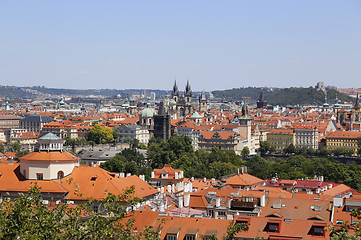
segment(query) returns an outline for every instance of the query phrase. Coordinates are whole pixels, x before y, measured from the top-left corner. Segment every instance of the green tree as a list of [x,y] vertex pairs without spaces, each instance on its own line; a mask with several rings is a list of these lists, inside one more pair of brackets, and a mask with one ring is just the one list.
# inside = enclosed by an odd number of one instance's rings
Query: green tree
[[263,158],[258,156],[255,156],[251,158],[246,162],[246,166],[248,167],[248,173],[252,175],[262,179],[265,179],[269,178],[269,172],[268,174],[269,166],[269,162],[267,161]]
[[1,153],[5,153],[5,146],[2,144],[0,144],[0,151]]
[[245,156],[249,155],[250,151],[248,147],[249,146],[246,146],[242,149],[241,154],[243,157],[244,159],[245,157]]
[[110,172],[121,173],[119,172],[124,172],[125,165],[124,163],[126,160],[127,159],[123,156],[119,154],[118,154],[109,160],[105,162],[100,164],[100,167]]
[[237,167],[231,163],[219,162],[214,162],[210,164],[209,165],[209,170],[211,173],[215,178],[219,178],[222,176],[228,175],[236,172]]
[[[27,196],[17,198],[12,201],[6,198],[1,201],[0,206],[0,239],[73,239],[77,240],[84,239],[140,239],[141,236],[147,236],[152,233],[155,236],[160,233],[149,227],[138,234],[134,229],[134,220],[130,219],[123,224],[118,224],[127,214],[125,205],[133,206],[144,201],[144,199],[131,197],[134,192],[134,186],[126,189],[118,197],[108,192],[103,199],[96,202],[92,199],[74,206],[66,204],[56,204],[51,202],[45,205],[40,193],[41,189],[36,186],[31,187]],[[99,204],[99,211],[93,211],[91,206],[95,204]],[[87,216],[85,220],[84,216]]]
[[9,147],[8,146],[8,151],[11,152],[19,152],[21,149],[21,145],[19,141],[14,141],[16,142],[11,143]]
[[270,146],[269,142],[265,141],[266,142],[260,142],[260,146],[259,151],[262,155],[262,156],[269,151],[270,151]]
[[92,141],[98,144],[103,143],[109,143],[114,142],[113,131],[115,131],[110,128],[103,128],[98,124],[94,124],[93,128],[86,134],[87,141]]
[[132,141],[133,140],[129,137],[124,137],[126,138],[123,138],[122,142],[125,143],[131,143]]
[[292,143],[290,144],[285,148],[283,150],[284,153],[288,153],[288,154],[292,153],[296,153],[296,149],[294,145]]

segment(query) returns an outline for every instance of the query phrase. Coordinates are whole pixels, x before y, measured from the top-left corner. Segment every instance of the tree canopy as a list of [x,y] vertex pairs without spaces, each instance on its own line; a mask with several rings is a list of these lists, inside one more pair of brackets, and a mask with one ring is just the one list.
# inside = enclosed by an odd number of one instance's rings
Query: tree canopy
[[86,134],[87,141],[92,141],[98,144],[103,143],[111,143],[115,141],[117,137],[117,133],[113,129],[106,127],[108,128],[102,128],[99,124],[95,124],[91,130]]

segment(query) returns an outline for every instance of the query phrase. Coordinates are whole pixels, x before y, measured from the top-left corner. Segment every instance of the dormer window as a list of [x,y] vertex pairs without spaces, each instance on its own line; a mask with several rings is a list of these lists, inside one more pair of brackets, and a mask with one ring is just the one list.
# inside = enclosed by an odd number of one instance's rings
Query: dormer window
[[315,236],[324,236],[325,234],[324,227],[325,229],[326,224],[324,223],[313,223],[311,230],[312,235]]
[[279,233],[280,231],[280,226],[281,220],[269,220],[266,227],[266,231],[269,232]]

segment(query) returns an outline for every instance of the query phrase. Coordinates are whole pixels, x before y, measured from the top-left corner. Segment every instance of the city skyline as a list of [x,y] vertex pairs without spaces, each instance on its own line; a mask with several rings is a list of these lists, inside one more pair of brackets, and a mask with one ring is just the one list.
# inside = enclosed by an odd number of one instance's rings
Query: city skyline
[[181,91],[188,78],[193,91],[225,89],[251,86],[262,87],[303,87],[314,86],[319,81],[339,87],[359,87],[361,71],[357,66],[361,59],[360,2],[313,1],[293,2],[284,1],[270,2],[264,1],[252,2],[230,1],[224,2],[208,1],[190,2],[138,2],[112,1],[105,3],[79,1],[51,2],[42,1],[30,2],[21,1],[15,3],[9,2],[3,3],[0,19],[0,27],[4,37],[0,39],[0,78],[3,85],[30,86],[44,86],[52,88],[88,89],[92,88],[131,89],[171,89],[175,78]]

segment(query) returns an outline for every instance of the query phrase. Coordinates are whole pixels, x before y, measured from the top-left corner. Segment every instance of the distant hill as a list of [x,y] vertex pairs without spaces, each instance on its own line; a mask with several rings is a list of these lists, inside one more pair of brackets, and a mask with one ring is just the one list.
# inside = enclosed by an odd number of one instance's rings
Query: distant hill
[[[50,95],[55,96],[65,95],[72,96],[78,96],[99,95],[107,97],[117,96],[119,93],[123,96],[130,96],[134,93],[144,93],[144,89],[128,89],[124,90],[112,89],[72,89],[50,88],[37,86],[31,87],[4,86],[0,86],[0,97],[6,99],[27,99],[25,98],[33,99],[39,97],[46,97]],[[157,97],[161,96],[166,94],[166,90],[155,90],[145,89],[148,96],[151,91],[155,93]]]
[[[28,87],[31,89],[39,91],[46,94],[57,95],[66,95],[79,96],[96,95],[100,95],[108,97],[115,96],[119,94],[123,96],[128,95],[130,96],[134,93],[143,93],[144,89],[127,89],[123,90],[115,89],[71,89],[53,88],[49,88],[37,86],[33,86],[35,87]],[[146,93],[150,95],[150,92],[155,92],[156,96],[165,95],[166,91],[164,90],[160,90],[146,89]]]
[[[258,100],[261,92],[263,91],[265,100],[268,104],[275,105],[297,105],[314,104],[319,105],[323,104],[325,100],[325,96],[324,92],[316,89],[312,87],[306,88],[294,88],[274,89],[271,91],[267,89],[261,88],[257,88],[250,87],[246,88],[237,88],[221,91],[213,91],[212,94],[217,98],[222,98],[223,96],[228,100],[238,101],[242,100],[242,97],[249,97],[253,100]],[[333,102],[335,101],[336,93],[340,102],[353,102],[354,99],[345,94],[341,93],[334,89],[327,89],[328,97],[328,101]]]

